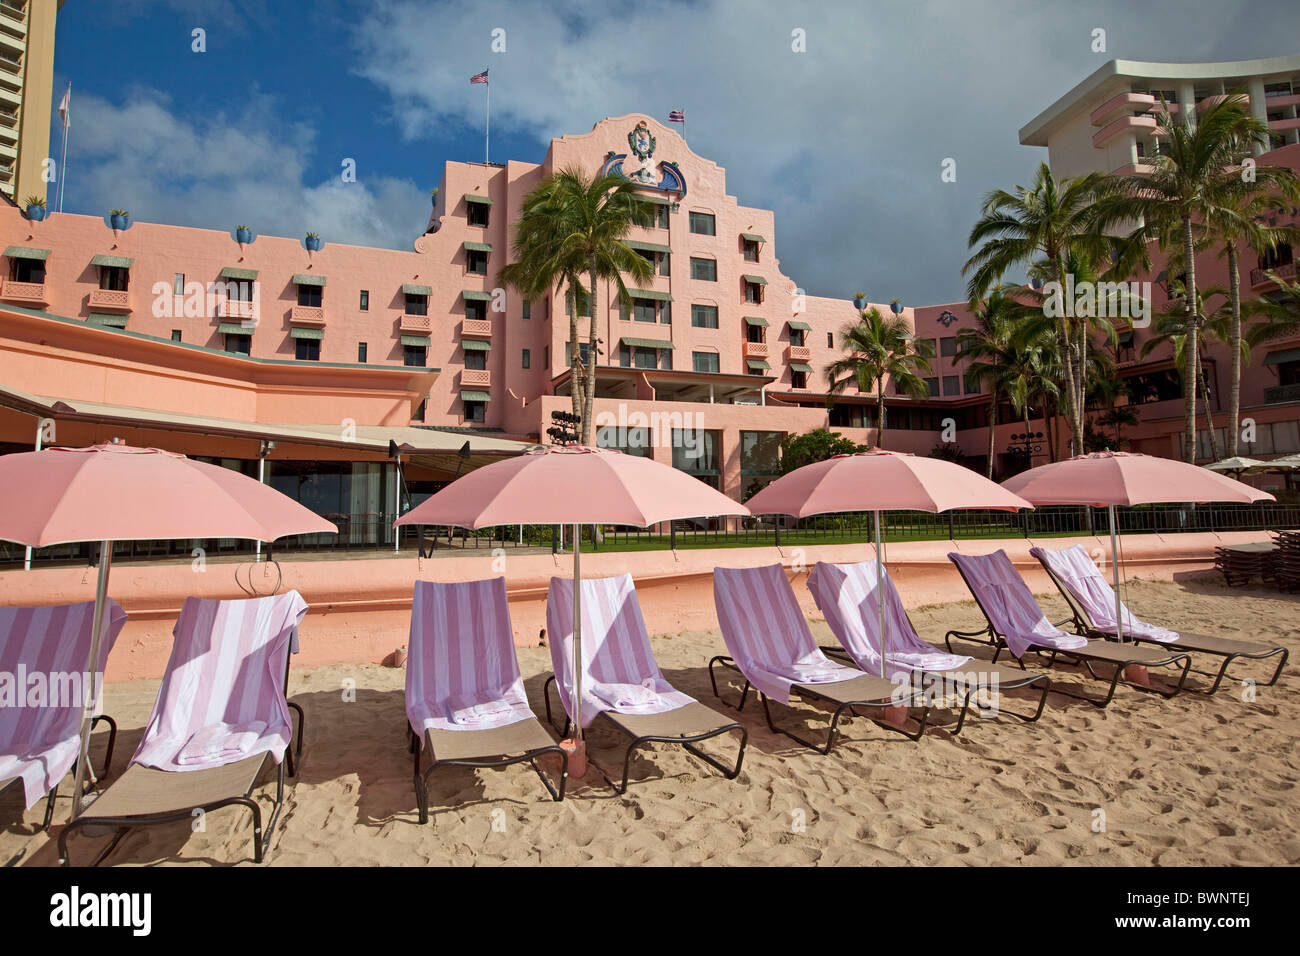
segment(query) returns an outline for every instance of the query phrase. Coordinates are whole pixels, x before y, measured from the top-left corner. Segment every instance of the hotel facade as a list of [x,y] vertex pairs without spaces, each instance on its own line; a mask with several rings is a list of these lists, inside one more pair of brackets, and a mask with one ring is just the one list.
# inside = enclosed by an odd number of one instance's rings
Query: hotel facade
[[[598,293],[595,421],[598,443],[671,464],[744,499],[777,473],[780,438],[827,426],[864,445],[876,442],[875,393],[852,389],[828,402],[825,367],[841,355],[838,334],[858,316],[852,300],[808,296],[782,268],[774,214],[728,195],[724,168],[690,150],[679,133],[642,114],[600,120],[589,133],[554,138],[541,163],[446,163],[426,232],[405,251],[176,226],[65,214],[31,222],[18,207],[0,207],[0,452],[28,450],[38,443],[83,444],[112,437],[200,456],[258,475],[337,522],[349,543],[384,543],[394,513],[407,507],[397,468],[413,503],[462,472],[545,441],[553,412],[569,411],[569,323],[561,290],[531,303],[500,287],[498,271],[509,261],[512,233],[524,197],[552,172],[567,167],[619,173],[635,183],[657,211],[652,226],[635,228],[625,241],[652,264],[655,274],[623,308],[607,282]],[[955,336],[973,321],[963,302],[900,308],[920,337],[934,340],[935,355],[928,399],[899,397],[887,383],[887,448],[923,454],[954,443],[974,467],[982,468],[988,448],[988,397],[966,383]],[[1255,438],[1240,453],[1265,457],[1300,451],[1300,336],[1257,349],[1243,380],[1242,415],[1255,422]],[[1111,347],[1140,418],[1124,437],[1135,451],[1179,456],[1183,402],[1168,349],[1138,358],[1145,331],[1129,329]],[[1072,91],[1030,138],[1049,149],[1054,164],[1110,162],[1114,157],[1071,159],[1055,148],[1052,131],[1090,118],[1119,94],[1110,85],[1134,71],[1116,66],[1091,94]],[[1025,428],[1008,407],[1000,411],[996,466],[1003,474],[1026,465],[1011,436]],[[1212,346],[1205,357],[1215,411],[1226,410],[1227,353]],[[1259,159],[1300,168],[1294,125],[1281,131],[1289,140]],[[1243,275],[1246,296],[1270,290],[1261,265]],[[1211,285],[1224,267],[1208,254],[1203,263]],[[1267,265],[1285,270],[1290,249]],[[1031,460],[1048,460],[1045,440]],[[1167,304],[1157,286],[1154,308]],[[587,316],[578,323],[585,347]]]

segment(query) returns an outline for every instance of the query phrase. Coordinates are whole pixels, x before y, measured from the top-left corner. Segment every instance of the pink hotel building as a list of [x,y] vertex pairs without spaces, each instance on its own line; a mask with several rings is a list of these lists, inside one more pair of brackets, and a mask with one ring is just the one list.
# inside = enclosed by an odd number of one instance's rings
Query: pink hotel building
[[[542,163],[446,163],[427,231],[406,251],[325,244],[139,222],[115,231],[106,219],[68,214],[32,222],[13,206],[0,209],[0,453],[31,449],[36,441],[75,445],[114,437],[205,457],[254,474],[263,456],[271,483],[334,519],[353,543],[381,541],[396,505],[389,441],[396,443],[414,500],[460,472],[544,441],[552,412],[568,410],[568,322],[562,293],[531,303],[496,288],[522,198],[550,173],[566,166],[622,171],[659,209],[653,227],[636,229],[626,241],[654,264],[656,274],[625,311],[601,288],[596,416],[602,442],[686,469],[734,496],[743,496],[774,473],[779,437],[828,426],[861,443],[875,442],[874,394],[849,392],[827,407],[824,369],[838,354],[837,335],[858,314],[851,300],[806,296],[781,268],[774,214],[727,195],[724,168],[692,152],[678,133],[641,114],[601,120],[588,134],[554,138]],[[903,308],[920,337],[935,339],[937,356],[928,400],[889,396],[887,447],[926,455],[950,425],[963,452],[977,468],[987,452],[987,397],[966,387],[954,336],[972,321],[963,303]],[[1257,422],[1257,442],[1241,452],[1264,456],[1300,451],[1300,336],[1258,349],[1244,380],[1243,414]],[[1177,456],[1182,410],[1171,360],[1165,351],[1140,360],[1141,330],[1124,333],[1114,347],[1121,377],[1138,379],[1139,425],[1125,434],[1138,451]],[[1148,81],[1123,64],[1109,64],[1048,111],[1021,140],[1051,147],[1052,129],[1071,129],[1084,117],[1109,140],[1117,111],[1141,120],[1151,107]],[[1275,70],[1268,78],[1268,105],[1289,112],[1279,144],[1259,160],[1300,167],[1295,135],[1300,63],[1290,57],[1285,97]],[[1211,348],[1206,359],[1218,412],[1226,408],[1227,356]],[[1013,466],[1010,434],[1023,428],[1006,409],[996,444],[1003,468]],[[1270,289],[1261,271],[1246,269],[1249,295]],[[1266,265],[1295,272],[1288,248]],[[1205,256],[1209,283],[1222,265]]]

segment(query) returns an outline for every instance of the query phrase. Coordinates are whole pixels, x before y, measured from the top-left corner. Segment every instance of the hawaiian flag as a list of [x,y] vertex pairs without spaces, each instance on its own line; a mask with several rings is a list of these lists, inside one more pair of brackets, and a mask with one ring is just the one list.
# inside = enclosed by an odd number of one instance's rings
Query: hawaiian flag
[[472,84],[479,83],[486,84],[489,82],[488,75],[489,72],[486,68],[484,71],[471,77],[469,82]]
[[680,110],[672,110],[669,114],[669,122],[685,123],[684,111]]

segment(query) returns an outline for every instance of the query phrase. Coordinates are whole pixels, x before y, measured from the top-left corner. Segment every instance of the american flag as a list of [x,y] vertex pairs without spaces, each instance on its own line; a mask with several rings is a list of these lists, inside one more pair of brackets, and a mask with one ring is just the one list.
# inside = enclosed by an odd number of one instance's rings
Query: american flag
[[484,71],[471,77],[470,84],[479,83],[487,84],[489,82],[488,75],[489,72],[486,68]]
[[680,110],[672,110],[669,114],[669,121],[672,122],[684,123],[685,121],[684,111]]

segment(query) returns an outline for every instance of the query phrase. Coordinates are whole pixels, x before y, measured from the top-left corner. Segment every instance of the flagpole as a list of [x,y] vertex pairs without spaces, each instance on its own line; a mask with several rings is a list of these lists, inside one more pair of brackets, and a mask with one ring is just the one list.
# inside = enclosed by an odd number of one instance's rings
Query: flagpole
[[486,96],[485,105],[485,165],[489,164],[490,158],[490,79],[485,79],[484,83]]
[[58,211],[61,215],[63,209],[64,187],[66,173],[66,162],[68,138],[70,103],[70,83],[65,97],[66,105],[63,114],[63,141],[61,165],[59,172],[59,186]]

